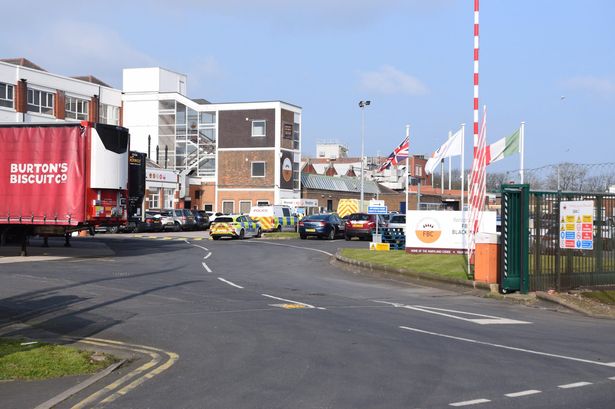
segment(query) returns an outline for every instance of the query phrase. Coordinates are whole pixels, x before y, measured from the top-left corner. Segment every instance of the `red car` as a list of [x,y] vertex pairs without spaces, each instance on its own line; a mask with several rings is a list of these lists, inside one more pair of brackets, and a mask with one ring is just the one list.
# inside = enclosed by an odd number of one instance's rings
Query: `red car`
[[346,218],[345,229],[345,240],[350,240],[354,237],[358,237],[362,240],[369,240],[372,238],[372,234],[376,234],[376,223],[379,223],[378,228],[384,227],[384,220],[378,215],[363,213],[353,213]]

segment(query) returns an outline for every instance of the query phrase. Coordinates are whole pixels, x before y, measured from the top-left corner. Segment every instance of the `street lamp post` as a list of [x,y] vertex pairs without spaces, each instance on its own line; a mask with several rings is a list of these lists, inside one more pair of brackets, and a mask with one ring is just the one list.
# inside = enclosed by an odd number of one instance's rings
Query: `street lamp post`
[[368,100],[362,101],[359,101],[359,106],[361,109],[361,172],[361,177],[360,200],[360,211],[363,212],[364,210],[364,136],[365,132],[364,119],[364,108],[370,105],[371,101]]

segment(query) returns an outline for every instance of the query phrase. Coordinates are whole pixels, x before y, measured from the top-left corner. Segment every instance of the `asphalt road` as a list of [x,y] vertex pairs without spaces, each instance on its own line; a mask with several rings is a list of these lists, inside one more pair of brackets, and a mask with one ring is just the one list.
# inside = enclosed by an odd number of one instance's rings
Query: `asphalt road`
[[[0,264],[0,320],[20,320],[55,333],[78,337],[90,337],[153,348],[146,350],[159,355],[159,361],[116,388],[114,398],[103,401],[112,391],[90,402],[98,407],[125,408],[435,408],[458,407],[503,408],[613,408],[615,400],[615,326],[612,321],[593,319],[574,314],[477,297],[458,289],[438,288],[376,276],[331,261],[337,247],[366,246],[365,242],[311,240],[267,241],[254,239],[239,241],[212,241],[176,234],[167,240],[118,235],[95,238],[115,253],[112,257]],[[93,394],[94,388],[60,406],[72,407]],[[100,390],[109,382],[95,385]]]

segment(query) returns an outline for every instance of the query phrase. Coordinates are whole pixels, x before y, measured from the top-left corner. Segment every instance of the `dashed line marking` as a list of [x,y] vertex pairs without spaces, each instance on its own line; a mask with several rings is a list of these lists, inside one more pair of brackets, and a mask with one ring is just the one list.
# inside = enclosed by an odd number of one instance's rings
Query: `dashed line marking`
[[207,259],[213,254],[210,252],[205,256],[204,255],[203,259]]
[[218,281],[219,280],[229,285],[240,289],[244,289],[244,287],[238,285],[221,277],[218,277]]
[[527,396],[537,394],[542,392],[538,390],[525,390],[527,391],[522,391],[513,393],[505,394],[506,397],[511,397],[511,398]]
[[568,360],[578,362],[591,364],[595,365],[613,367],[612,363],[607,363],[579,358],[542,352],[538,351],[515,347],[471,339],[433,332],[405,326],[400,326],[399,328],[410,331],[434,336],[481,345],[485,345],[509,350],[543,356]]
[[205,262],[202,262],[202,265],[205,270],[209,273],[212,273],[212,271]]
[[564,389],[568,389],[581,387],[591,385],[593,384],[590,382],[575,382],[577,383],[573,383],[562,385],[558,385],[558,388]]
[[[271,295],[265,294],[261,294],[262,296],[281,301],[284,301],[290,304],[295,304],[311,309],[316,309],[317,307],[314,306],[309,304],[291,300],[273,296]],[[323,309],[325,308],[317,308],[319,309]],[[280,306],[278,305],[273,305],[276,306]]]
[[466,406],[481,404],[490,402],[490,400],[486,399],[477,399],[473,400],[450,403],[449,406],[459,407]]
[[607,379],[615,381],[615,377],[610,377]]

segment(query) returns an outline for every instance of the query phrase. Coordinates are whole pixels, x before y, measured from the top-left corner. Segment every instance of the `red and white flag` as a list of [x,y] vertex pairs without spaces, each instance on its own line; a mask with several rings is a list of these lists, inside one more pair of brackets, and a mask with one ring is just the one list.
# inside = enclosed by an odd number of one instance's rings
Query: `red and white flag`
[[468,257],[471,258],[475,248],[475,236],[478,231],[482,217],[484,206],[486,191],[486,173],[487,157],[486,134],[486,107],[484,107],[483,117],[478,139],[475,143],[474,150],[474,156],[472,168],[469,195],[469,207],[470,213],[468,229]]

